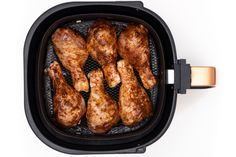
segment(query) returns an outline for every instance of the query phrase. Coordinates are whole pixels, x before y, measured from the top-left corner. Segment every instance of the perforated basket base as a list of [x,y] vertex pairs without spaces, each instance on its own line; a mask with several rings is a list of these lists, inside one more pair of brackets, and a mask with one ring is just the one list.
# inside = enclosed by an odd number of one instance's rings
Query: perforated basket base
[[[53,107],[53,90],[52,83],[49,77],[45,73],[44,80],[44,97],[47,111],[49,116],[51,120],[59,129],[68,134],[73,135],[91,135],[89,136],[95,135],[87,128],[87,123],[86,116],[82,117],[80,124],[72,128],[66,129],[60,127],[54,118]],[[53,61],[57,61],[61,64],[63,74],[68,84],[72,86],[72,81],[71,76],[69,71],[64,68],[56,55],[54,50],[52,44],[51,40],[49,38],[47,49],[45,61],[44,68],[47,68]],[[158,78],[159,71],[158,66],[159,68],[159,57],[157,51],[159,48],[155,43],[152,36],[149,34],[149,44],[151,60],[150,61],[153,74]],[[142,122],[135,126],[131,127],[124,126],[121,121],[106,134],[106,136],[131,132],[145,126],[149,119],[142,120]],[[87,36],[87,31],[88,29],[94,21],[90,20],[91,21],[72,21],[63,25],[70,28],[71,28],[85,37]],[[100,65],[89,56],[89,57],[84,66],[84,70],[87,75],[91,70],[95,69],[100,68]],[[154,112],[157,107],[158,85],[155,85],[153,89],[147,91],[148,94],[152,102]],[[109,88],[105,80],[104,84],[106,91],[110,94],[112,98],[118,102],[120,84],[114,88]],[[119,36],[120,32],[126,28],[127,24],[126,22],[116,21],[112,21],[112,24],[116,26],[117,30],[117,36]],[[90,92],[86,93],[87,92],[81,92],[86,102],[88,101],[89,96]],[[142,85],[140,78],[135,70],[136,77],[138,78],[140,84]],[[121,59],[118,55],[117,61]]]

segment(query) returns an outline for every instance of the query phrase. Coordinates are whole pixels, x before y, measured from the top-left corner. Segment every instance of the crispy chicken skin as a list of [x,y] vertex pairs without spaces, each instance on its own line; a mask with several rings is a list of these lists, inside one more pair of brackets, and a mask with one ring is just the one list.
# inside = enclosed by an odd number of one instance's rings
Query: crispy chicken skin
[[88,54],[86,46],[86,42],[83,37],[75,32],[69,28],[58,28],[54,33],[52,36],[52,41],[57,55],[65,68],[71,72],[74,88],[78,91],[83,91],[88,92],[89,88],[88,81],[86,76],[83,71],[83,66],[85,63],[87,59],[89,54]]
[[88,31],[87,46],[88,51],[94,60],[96,60],[101,66],[103,70],[106,79],[108,83],[109,87],[114,87],[118,84],[120,83],[120,77],[116,67],[117,49],[117,40],[115,27],[108,21],[99,19],[101,20],[98,20],[90,27]]
[[117,63],[118,70],[120,74],[122,83],[119,93],[119,110],[120,116],[124,125],[131,126],[132,126],[142,121],[143,119],[152,115],[152,107],[151,102],[146,92],[143,87],[139,84],[137,80],[133,70],[131,66],[127,61],[123,60],[122,60]]
[[149,46],[148,39],[148,31],[143,25],[139,24],[135,25],[136,24],[131,24],[127,26],[127,27],[120,35],[118,41],[118,51],[121,57],[127,61],[138,71],[143,84],[146,89],[151,89],[157,82],[150,68],[150,62],[149,64],[150,56]]
[[101,69],[97,69],[97,70],[92,71],[87,75],[89,75],[91,92],[90,95],[88,102],[87,109],[87,113],[86,115],[89,129],[93,132],[98,134],[102,134],[107,132],[108,131],[112,128],[112,126],[116,125],[120,118],[119,119],[119,114],[118,107],[116,103],[109,94],[105,91],[103,83],[104,80],[102,71]]
[[72,127],[76,125],[80,122],[81,117],[85,114],[86,110],[85,102],[83,98],[80,93],[73,88],[67,84],[62,74],[62,72],[59,64],[55,61],[54,62],[50,64],[49,68],[45,70],[51,79],[53,84],[54,92],[53,101],[55,118],[59,124],[64,127]]

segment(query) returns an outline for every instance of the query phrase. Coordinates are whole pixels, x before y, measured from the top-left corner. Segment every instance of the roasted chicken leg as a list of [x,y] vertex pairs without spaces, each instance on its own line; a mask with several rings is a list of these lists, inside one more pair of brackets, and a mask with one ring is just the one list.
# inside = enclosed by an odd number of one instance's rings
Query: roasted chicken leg
[[83,98],[80,93],[73,88],[67,84],[62,74],[62,72],[59,64],[55,61],[55,62],[51,63],[49,67],[46,71],[51,79],[53,84],[54,92],[53,100],[54,110],[55,117],[58,122],[59,123],[64,127],[72,127],[76,125],[80,122],[81,117],[85,114],[86,110],[85,102]]
[[148,40],[148,31],[144,26],[140,24],[136,25],[135,24],[131,24],[127,26],[127,27],[120,35],[118,41],[118,47],[120,56],[126,60],[128,62],[138,71],[143,84],[146,89],[150,89],[156,84],[156,80],[150,68],[150,64],[149,62],[150,58],[150,54]]
[[122,83],[119,93],[119,110],[120,116],[124,125],[131,126],[132,126],[142,121],[143,119],[152,115],[152,107],[151,102],[146,92],[143,87],[139,84],[137,80],[133,70],[131,66],[127,61],[123,60],[122,60],[117,63],[118,70],[120,74]]
[[83,37],[75,32],[69,28],[58,28],[52,36],[52,41],[57,55],[65,68],[71,72],[74,88],[78,91],[83,91],[88,92],[89,88],[88,81],[86,76],[83,71],[83,66],[85,63],[87,59],[89,54],[88,54],[86,46],[86,43]]
[[90,84],[91,90],[90,96],[88,102],[87,111],[86,118],[87,116],[88,125],[89,129],[93,132],[99,134],[105,133],[111,129],[119,120],[119,114],[118,107],[116,103],[106,91],[105,91],[103,83],[104,80],[102,70],[98,69],[89,73]]
[[105,20],[98,20],[90,27],[88,31],[87,46],[88,51],[94,60],[96,60],[101,66],[103,70],[106,79],[108,83],[109,87],[114,87],[118,84],[120,83],[120,77],[116,67],[117,49],[117,40],[115,28],[111,23]]

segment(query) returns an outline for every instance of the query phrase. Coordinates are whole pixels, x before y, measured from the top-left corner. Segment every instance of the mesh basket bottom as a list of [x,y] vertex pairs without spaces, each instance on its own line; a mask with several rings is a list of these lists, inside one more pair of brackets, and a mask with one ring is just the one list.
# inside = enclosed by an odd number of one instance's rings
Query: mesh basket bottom
[[[88,129],[87,125],[87,121],[85,116],[82,118],[80,124],[72,128],[66,129],[60,128],[55,119],[54,120],[53,105],[53,90],[52,83],[46,74],[44,77],[44,97],[47,111],[50,118],[53,123],[66,133],[73,135],[93,135],[93,133]],[[69,85],[72,85],[72,81],[71,77],[70,72],[65,69],[62,65],[55,53],[53,47],[51,40],[49,38],[47,49],[45,61],[44,68],[46,68],[54,61],[58,61],[62,68],[62,72],[65,79]],[[159,67],[158,63],[159,57],[157,51],[158,47],[156,46],[154,41],[151,35],[149,35],[149,44],[151,60],[151,68],[153,73],[157,78],[159,70],[158,67]],[[108,135],[119,134],[131,132],[136,130],[142,127],[147,123],[149,119],[147,118],[135,126],[131,127],[124,126],[121,121],[106,134]],[[85,37],[87,36],[87,31],[88,29],[94,21],[93,20],[89,21],[72,21],[63,25],[70,28],[80,33]],[[100,68],[100,65],[89,56],[89,57],[84,66],[84,70],[87,75],[91,70],[95,69]],[[120,84],[114,88],[109,88],[105,80],[104,86],[107,92],[110,94],[112,98],[118,102]],[[152,90],[146,90],[152,102],[153,110],[156,109],[158,89],[158,84]],[[117,36],[119,36],[120,32],[126,28],[127,24],[126,22],[112,21],[112,24],[116,26],[117,30]],[[81,92],[86,102],[88,101],[89,95],[91,93]],[[136,70],[135,72],[136,76],[140,84],[142,85],[140,78]],[[118,55],[117,61],[121,59]]]

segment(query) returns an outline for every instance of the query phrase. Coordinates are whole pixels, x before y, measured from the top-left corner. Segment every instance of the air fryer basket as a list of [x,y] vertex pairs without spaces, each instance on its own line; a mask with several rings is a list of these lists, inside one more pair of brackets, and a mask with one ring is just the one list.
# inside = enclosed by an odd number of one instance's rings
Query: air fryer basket
[[[186,89],[194,87],[213,87],[215,84],[215,69],[212,67],[190,67],[184,59],[177,60],[174,42],[170,31],[164,21],[157,15],[153,12],[143,7],[142,2],[131,2],[73,2],[61,4],[50,9],[41,15],[33,24],[26,38],[24,49],[24,96],[25,112],[29,123],[32,129],[39,139],[52,148],[65,153],[76,154],[111,153],[141,153],[145,152],[147,146],[159,139],[165,132],[168,128],[174,115],[177,93],[186,93]],[[81,124],[69,129],[63,129],[55,122],[53,114],[52,104],[53,90],[49,77],[45,75],[44,70],[49,64],[55,60],[59,61],[54,51],[50,38],[53,32],[59,27],[69,27],[86,37],[86,33],[89,26],[98,18],[104,18],[110,20],[117,28],[117,34],[126,27],[127,24],[132,22],[144,24],[149,29],[149,45],[151,53],[151,57],[150,61],[152,70],[158,81],[158,83],[152,90],[148,91],[154,109],[153,116],[136,126],[130,128],[123,126],[121,122],[105,135],[95,135],[88,130],[85,117],[82,120]],[[84,67],[86,75],[91,70],[100,67],[90,56]],[[106,91],[117,101],[119,86],[111,90],[105,82]],[[72,83],[70,73],[61,65],[66,81],[70,84]],[[87,100],[90,93],[82,93],[83,97]],[[199,75],[199,71],[204,73],[204,75]],[[140,83],[140,77],[136,74]]]

